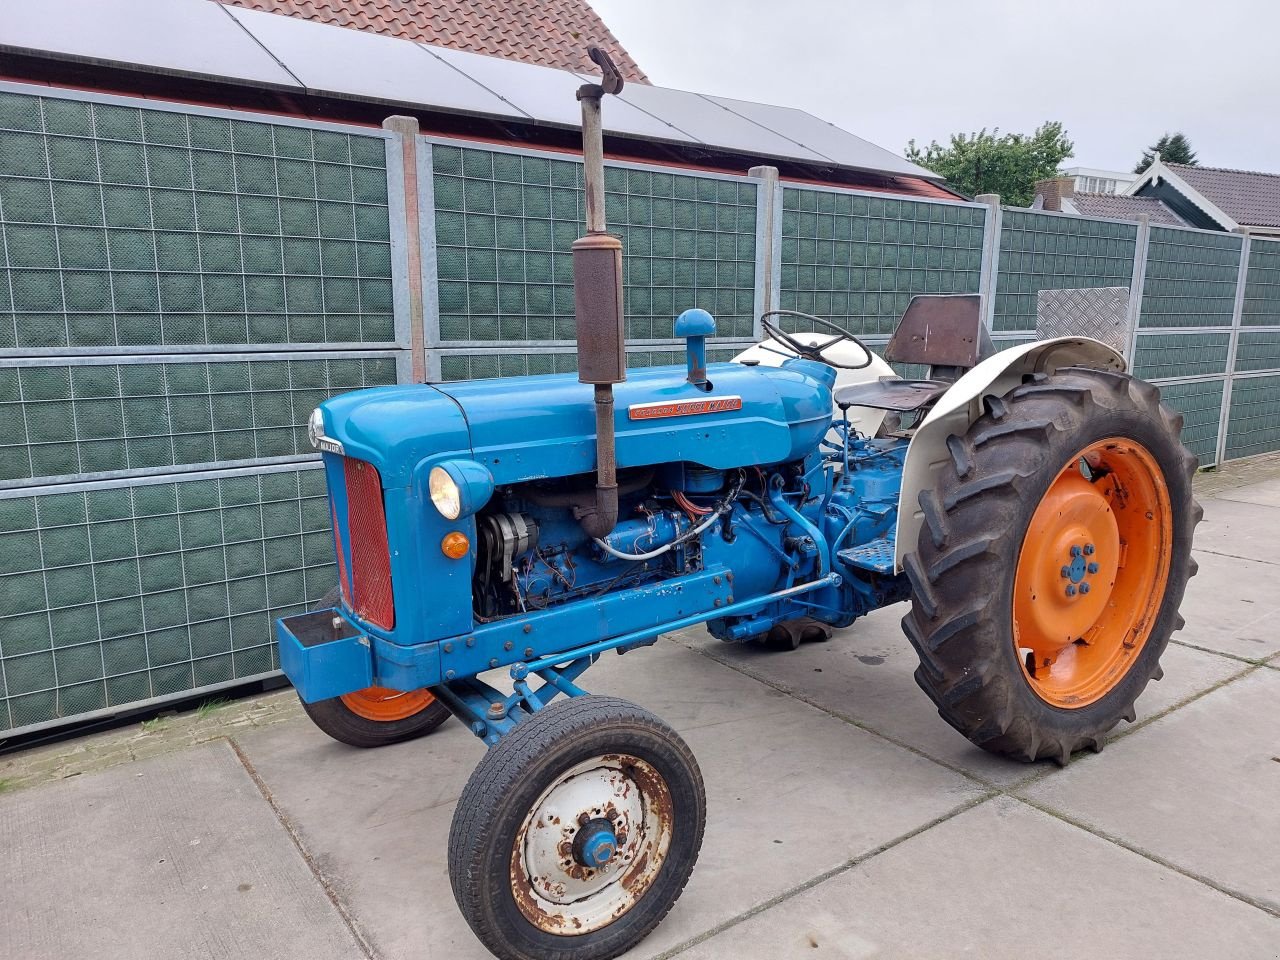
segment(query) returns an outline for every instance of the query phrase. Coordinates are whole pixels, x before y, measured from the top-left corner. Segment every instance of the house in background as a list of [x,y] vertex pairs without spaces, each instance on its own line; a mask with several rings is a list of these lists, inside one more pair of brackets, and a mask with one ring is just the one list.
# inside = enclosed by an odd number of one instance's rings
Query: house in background
[[1079,193],[1102,194],[1120,194],[1137,179],[1137,175],[1131,172],[1108,170],[1078,166],[1062,169],[1062,176],[1073,178],[1075,191]]
[[1131,196],[1109,192],[1079,192],[1076,188],[1077,178],[1065,175],[1060,177],[1039,181],[1035,184],[1035,199],[1032,208],[1098,218],[1136,220],[1139,215],[1147,215],[1151,223],[1176,226],[1188,226],[1187,222],[1157,197]]
[[1120,192],[1079,190],[1080,178],[1065,170],[1060,177],[1036,182],[1034,208],[1093,217],[1133,219],[1146,214],[1151,223],[1280,237],[1280,174],[1166,163],[1157,154],[1151,165]]
[[1125,192],[1133,198],[1155,200],[1177,213],[1188,225],[1211,230],[1232,231],[1265,236],[1280,236],[1280,174],[1165,163],[1157,154],[1152,164]]

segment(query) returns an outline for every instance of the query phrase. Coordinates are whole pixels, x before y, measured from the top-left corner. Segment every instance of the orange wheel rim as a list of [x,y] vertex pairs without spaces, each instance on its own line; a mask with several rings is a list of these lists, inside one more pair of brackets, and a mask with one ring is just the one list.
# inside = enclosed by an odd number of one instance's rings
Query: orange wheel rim
[[427,689],[405,692],[383,687],[371,687],[343,695],[339,698],[345,706],[359,717],[376,722],[389,722],[406,719],[417,714],[435,702],[434,696]]
[[1130,439],[1111,438],[1092,443],[1071,458],[1050,484],[1026,531],[1016,570],[1012,611],[1014,645],[1027,681],[1038,696],[1054,706],[1067,709],[1082,708],[1104,697],[1124,678],[1145,647],[1162,603],[1172,561],[1172,503],[1161,469],[1147,448]]

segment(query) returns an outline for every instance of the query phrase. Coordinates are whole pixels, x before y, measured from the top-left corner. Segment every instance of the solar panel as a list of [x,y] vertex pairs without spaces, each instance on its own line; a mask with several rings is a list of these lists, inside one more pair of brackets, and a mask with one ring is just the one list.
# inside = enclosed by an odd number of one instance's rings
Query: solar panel
[[826,164],[826,158],[814,151],[798,145],[748,120],[723,106],[697,94],[673,89],[629,83],[620,94],[621,99],[685,131],[704,144],[751,155],[793,158]]
[[721,106],[841,165],[860,169],[934,179],[939,175],[920,167],[891,152],[804,111],[795,108],[754,103],[735,99],[702,95]]
[[265,12],[227,7],[228,12],[266,49],[288,67],[309,91],[348,98],[409,105],[431,104],[448,110],[527,119],[518,109],[433,56],[414,43],[367,32],[320,24]]
[[[517,62],[202,0],[5,0],[5,15],[0,24],[0,50],[5,50],[312,92],[329,96],[577,128],[581,114],[573,93],[583,80],[595,80],[566,70]],[[803,111],[632,83],[604,109],[605,130],[611,134],[706,147],[763,159],[783,159],[934,179],[933,175],[891,153]]]
[[[423,49],[503,98],[524,113],[541,122],[576,128],[581,124],[581,111],[574,94],[584,79],[568,71],[528,64],[436,46],[420,45]],[[611,133],[689,143],[699,142],[684,131],[625,102],[626,87],[622,101],[611,97],[603,110],[604,128]]]
[[43,0],[25,3],[8,1],[0,25],[0,49],[96,63],[125,63],[154,72],[216,77],[279,88],[300,89],[300,84],[228,16],[221,5],[203,0]]

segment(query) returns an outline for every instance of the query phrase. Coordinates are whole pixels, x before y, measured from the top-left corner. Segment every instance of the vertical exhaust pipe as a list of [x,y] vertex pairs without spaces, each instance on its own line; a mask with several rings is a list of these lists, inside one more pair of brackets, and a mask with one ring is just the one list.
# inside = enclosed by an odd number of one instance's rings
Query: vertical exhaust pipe
[[581,85],[576,94],[581,105],[587,233],[572,244],[579,382],[593,384],[597,442],[597,479],[594,505],[581,508],[578,519],[586,535],[596,538],[604,537],[615,528],[618,516],[613,385],[626,379],[622,268],[622,243],[606,231],[601,101],[605,94],[618,94],[624,83],[608,54],[594,45],[588,49],[589,57],[602,69],[602,83]]

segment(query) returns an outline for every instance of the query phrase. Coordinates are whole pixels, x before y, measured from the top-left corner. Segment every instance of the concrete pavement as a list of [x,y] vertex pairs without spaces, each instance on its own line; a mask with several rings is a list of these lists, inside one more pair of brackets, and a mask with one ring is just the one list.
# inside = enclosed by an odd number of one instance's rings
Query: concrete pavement
[[[827,642],[784,654],[720,643],[691,630],[634,655],[607,658],[590,674],[591,688],[636,700],[673,724],[695,749],[708,787],[708,828],[700,862],[681,901],[632,958],[882,958],[973,957],[1280,958],[1280,547],[1280,463],[1207,474],[1199,482],[1207,511],[1195,545],[1201,568],[1183,606],[1187,622],[1164,659],[1166,678],[1143,694],[1137,723],[1119,728],[1104,753],[1078,758],[1068,769],[1004,762],[972,747],[942,722],[910,676],[916,662],[898,627],[903,607],[880,611]],[[0,758],[0,956],[29,960],[230,958],[336,960],[484,960],[448,889],[445,845],[454,803],[484,747],[454,722],[424,740],[376,751],[346,749],[313,729],[288,692]]]

